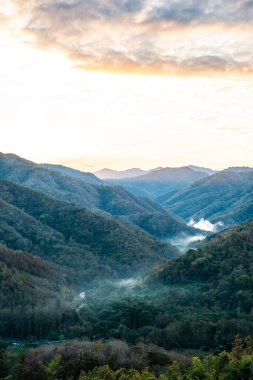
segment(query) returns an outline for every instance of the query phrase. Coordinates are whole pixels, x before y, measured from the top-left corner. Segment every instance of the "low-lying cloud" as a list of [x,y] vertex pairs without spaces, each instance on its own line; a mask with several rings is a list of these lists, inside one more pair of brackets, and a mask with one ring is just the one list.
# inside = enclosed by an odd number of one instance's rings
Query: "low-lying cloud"
[[193,220],[195,219],[191,219],[188,224],[190,226],[194,227],[194,228],[209,232],[214,232],[214,233],[222,229],[224,226],[223,222],[220,221],[214,224],[207,220],[203,218],[202,218],[198,221]]
[[180,250],[178,251],[184,252],[188,250],[190,248],[192,248],[192,244],[195,243],[203,241],[206,237],[206,234],[200,234],[192,236],[187,236],[181,235],[175,237],[171,239],[169,239],[170,243],[175,246]]
[[12,20],[22,18],[25,31],[33,34],[36,38],[36,43],[38,47],[59,49],[65,52],[81,68],[95,70],[188,75],[215,73],[228,73],[247,74],[253,72],[253,31],[251,26],[253,19],[253,1],[249,0],[208,0],[204,2],[197,0],[172,0],[168,1],[134,0],[34,0],[25,3],[18,0],[9,0],[13,7]]

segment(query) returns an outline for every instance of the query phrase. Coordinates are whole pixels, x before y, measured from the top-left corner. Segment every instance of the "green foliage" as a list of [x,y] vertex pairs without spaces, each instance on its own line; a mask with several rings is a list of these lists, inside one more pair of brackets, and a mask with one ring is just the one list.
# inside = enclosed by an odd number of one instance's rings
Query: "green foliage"
[[56,380],[57,378],[57,374],[60,370],[60,366],[62,359],[60,354],[56,354],[47,364],[45,369],[46,375],[48,380]]

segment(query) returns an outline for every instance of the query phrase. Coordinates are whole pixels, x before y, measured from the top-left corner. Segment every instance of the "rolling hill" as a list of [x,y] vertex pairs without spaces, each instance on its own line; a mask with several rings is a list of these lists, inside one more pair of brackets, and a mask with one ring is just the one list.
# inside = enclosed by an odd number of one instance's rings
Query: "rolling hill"
[[214,175],[202,179],[198,181],[186,188],[181,190],[174,194],[165,195],[157,199],[164,206],[171,210],[172,212],[186,220],[192,219],[197,220],[203,218],[207,219],[214,223],[221,221],[226,225],[232,225],[246,220],[253,217],[253,171],[240,172],[228,170],[225,170]]

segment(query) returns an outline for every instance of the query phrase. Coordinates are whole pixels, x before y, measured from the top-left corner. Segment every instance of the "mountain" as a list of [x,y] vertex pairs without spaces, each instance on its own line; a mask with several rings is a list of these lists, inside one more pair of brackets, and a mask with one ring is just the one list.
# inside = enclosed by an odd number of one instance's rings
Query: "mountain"
[[253,168],[249,167],[229,167],[229,168],[225,170],[227,171],[236,173],[249,172],[253,172]]
[[133,168],[121,171],[114,170],[105,168],[104,169],[94,172],[95,176],[103,180],[112,179],[116,179],[131,178],[146,174],[149,172],[138,168]]
[[218,304],[228,310],[232,311],[238,310],[250,313],[253,301],[253,219],[206,239],[199,249],[189,251],[184,255],[168,263],[162,268],[155,272],[156,279],[166,284],[177,284],[184,285],[197,284],[205,294],[201,294],[203,298],[214,304]]
[[253,171],[237,172],[225,170],[196,182],[188,187],[173,194],[164,195],[163,197],[158,199],[161,203],[174,213],[186,220],[192,219],[197,220],[202,218],[210,220],[213,223],[222,222],[226,225],[232,225],[246,220],[253,217]]
[[186,167],[188,167],[193,170],[200,172],[207,173],[205,174],[211,175],[216,173],[218,172],[209,168],[201,167],[193,165],[189,165]]
[[153,202],[152,204],[147,200],[138,198],[129,193],[124,189],[120,187],[114,187],[106,185],[96,185],[84,182],[82,179],[76,177],[76,172],[71,170],[68,175],[58,171],[49,169],[12,154],[0,154],[0,178],[6,179],[27,187],[44,192],[55,197],[60,200],[73,203],[77,205],[91,208],[95,208],[112,214],[119,215],[143,212],[159,211],[163,208]]
[[70,169],[69,174],[64,174],[58,170],[50,170],[51,166],[45,167],[39,165],[12,154],[0,154],[0,178],[6,179],[27,187],[41,191],[53,196],[60,200],[91,208],[95,208],[115,215],[125,215],[142,212],[161,212],[162,207],[154,202],[151,202],[147,199],[141,199],[128,192],[123,188],[118,186],[113,186],[92,184],[88,183],[77,177],[77,175],[82,176],[82,174]]
[[102,181],[93,174],[88,172],[83,172],[75,169],[60,165],[48,164],[40,164],[40,166],[48,169],[53,171],[57,171],[64,174],[68,175],[81,180],[85,182],[90,184],[94,184],[101,185],[102,183]]
[[[139,214],[154,214],[155,219],[161,214],[161,218],[170,218],[171,224],[175,223],[179,226],[177,219],[172,215],[165,217],[166,211],[157,203],[147,198],[135,196],[122,187],[97,184],[91,184],[86,182],[87,173],[84,173],[85,182],[82,178],[83,173],[63,167],[58,167],[58,169],[53,165],[46,165],[47,167],[41,166],[12,154],[0,154],[0,178],[6,179],[12,181],[29,188],[39,190],[65,202],[69,202],[79,206],[86,207],[108,213],[114,216],[123,217],[122,221],[127,221],[127,218],[131,219],[131,216],[136,215],[132,220],[137,220]],[[164,237],[171,236],[170,226],[167,222],[167,228]],[[183,232],[188,228],[181,222]]]
[[197,171],[192,169],[188,167],[184,167],[180,168],[160,168],[152,171],[147,174],[143,175],[133,178],[129,179],[113,180],[109,180],[109,183],[114,184],[120,185],[124,187],[129,191],[137,195],[143,195],[147,196],[151,198],[155,198],[165,193],[170,192],[174,192],[185,187],[194,182],[207,176],[207,174],[202,171]]
[[141,271],[177,254],[177,250],[169,244],[161,242],[145,232],[133,227],[127,226],[115,220],[111,217],[55,199],[40,192],[26,188],[5,180],[0,180],[0,211],[1,215],[0,226],[0,242],[13,249],[26,251],[56,264],[60,266],[70,282],[78,285],[94,277],[103,275],[105,277],[122,276]]

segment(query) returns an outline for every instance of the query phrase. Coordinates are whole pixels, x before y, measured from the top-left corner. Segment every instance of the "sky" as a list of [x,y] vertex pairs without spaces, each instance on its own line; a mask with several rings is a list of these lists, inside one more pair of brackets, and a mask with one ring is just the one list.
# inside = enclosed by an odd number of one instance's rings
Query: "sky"
[[28,0],[0,0],[0,128],[1,138],[0,151],[14,153],[37,162],[60,163],[84,170],[93,171],[106,167],[121,169],[132,167],[152,168],[160,166],[179,166],[191,164],[206,166],[219,169],[230,166],[253,166],[253,0]]

